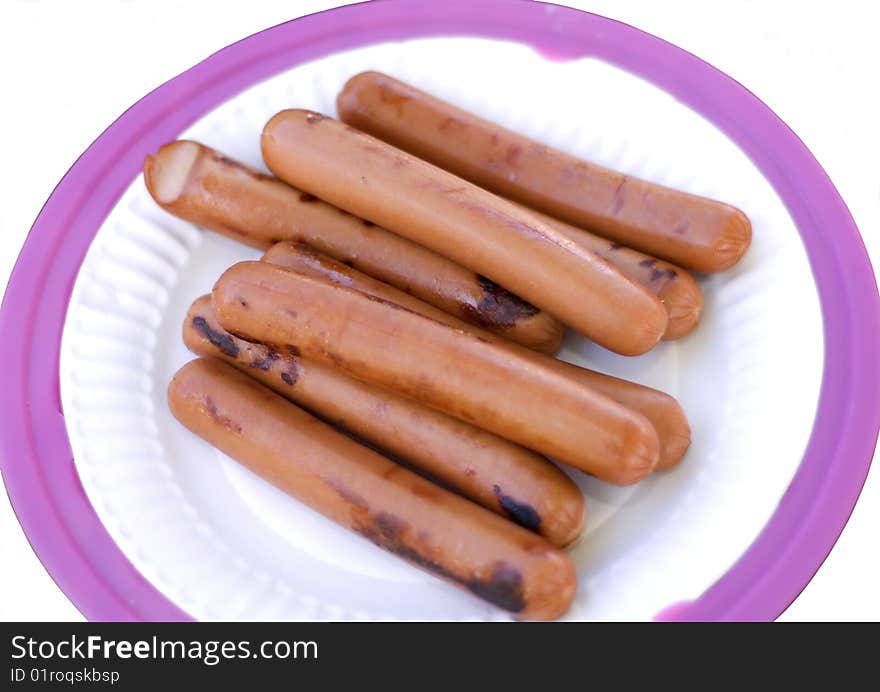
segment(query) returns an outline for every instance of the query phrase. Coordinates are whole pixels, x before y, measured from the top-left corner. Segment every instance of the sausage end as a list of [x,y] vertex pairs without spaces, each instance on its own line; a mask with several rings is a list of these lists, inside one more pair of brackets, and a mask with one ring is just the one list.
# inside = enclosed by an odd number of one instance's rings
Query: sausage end
[[548,549],[541,562],[540,566],[534,570],[529,583],[525,585],[526,597],[526,607],[516,615],[517,619],[546,621],[559,618],[570,608],[576,594],[577,584],[575,568],[570,558],[564,552],[554,549]]
[[301,121],[312,125],[328,118],[320,113],[304,109],[285,109],[272,116],[263,128],[261,135],[261,151],[264,162],[271,171],[283,179],[282,175],[278,172],[284,156],[285,147],[280,145],[276,137],[282,131],[291,127],[296,128]]
[[[608,348],[621,355],[630,356],[637,356],[648,352],[658,344],[666,332],[668,323],[668,315],[666,309],[658,297],[640,285],[637,286],[642,294],[641,298],[644,307],[638,319],[633,321],[626,333],[612,343],[604,344]],[[634,284],[631,280],[625,279]]]
[[565,325],[546,313],[541,312],[529,320],[531,324],[533,334],[528,334],[528,340],[523,336],[519,338],[520,343],[538,352],[552,356],[556,355],[560,349],[566,333]]
[[201,152],[201,146],[195,142],[184,140],[179,140],[163,145],[155,155],[148,155],[145,160],[143,169],[145,182],[149,192],[156,202],[162,206],[174,203],[179,197],[185,188],[191,172]]
[[572,481],[573,491],[546,519],[542,533],[553,545],[562,548],[570,545],[580,537],[585,523],[585,499],[579,488]]
[[657,470],[664,470],[674,467],[682,460],[691,443],[691,429],[684,411],[674,397],[668,396],[669,402],[665,409],[664,415],[666,419],[665,432],[663,436],[660,458],[657,465]]
[[725,219],[713,248],[714,264],[711,268],[706,268],[705,271],[714,273],[726,270],[738,263],[750,246],[752,234],[752,227],[749,218],[739,209],[731,206]]
[[661,450],[658,435],[653,425],[641,414],[631,411],[633,418],[628,425],[621,451],[621,463],[615,471],[614,476],[604,479],[619,486],[631,485],[647,477],[658,466]]
[[703,297],[699,282],[688,272],[682,270],[677,272],[677,276],[665,285],[658,295],[668,311],[668,318],[667,327],[663,337],[664,340],[675,340],[688,335],[695,329],[700,320],[703,306]]
[[365,71],[357,74],[349,78],[338,95],[336,102],[337,112],[340,119],[344,122],[348,122],[351,117],[356,114],[361,103],[358,93],[362,88],[370,88],[383,79],[388,79],[380,73],[373,71]]

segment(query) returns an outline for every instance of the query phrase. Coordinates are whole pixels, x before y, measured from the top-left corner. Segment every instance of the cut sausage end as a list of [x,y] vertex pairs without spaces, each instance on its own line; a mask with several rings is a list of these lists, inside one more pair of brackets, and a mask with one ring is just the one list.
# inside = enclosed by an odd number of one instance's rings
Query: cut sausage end
[[151,195],[160,205],[172,203],[176,201],[185,188],[193,167],[200,155],[200,147],[196,142],[182,140],[169,143],[161,147],[156,155],[150,155],[145,159],[144,168],[144,175],[147,188]]

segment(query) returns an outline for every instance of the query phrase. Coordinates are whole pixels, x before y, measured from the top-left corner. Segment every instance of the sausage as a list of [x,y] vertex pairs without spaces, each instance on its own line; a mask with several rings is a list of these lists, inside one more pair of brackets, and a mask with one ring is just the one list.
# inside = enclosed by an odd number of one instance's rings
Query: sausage
[[531,209],[530,211],[546,223],[554,227],[573,241],[581,244],[613,265],[626,276],[642,285],[657,296],[666,309],[668,316],[667,326],[663,336],[664,340],[674,340],[684,337],[695,329],[702,313],[703,299],[699,284],[691,273],[673,264],[621,245]]
[[636,383],[587,369],[557,359],[548,359],[560,364],[557,371],[636,411],[645,417],[654,427],[660,443],[659,459],[656,468],[660,470],[668,470],[679,463],[690,446],[691,440],[691,430],[685,413],[675,398],[661,391]]
[[[479,329],[471,325],[410,295],[316,251],[307,244],[288,241],[282,241],[269,248],[262,257],[262,261],[288,268],[305,275],[323,278],[332,283],[353,288],[377,297],[394,302],[433,319],[463,329]],[[480,333],[488,334],[482,329]]]
[[184,321],[183,338],[187,347],[197,355],[218,358],[232,365],[328,422],[351,433],[429,474],[469,499],[543,536],[556,546],[566,546],[579,536],[584,523],[584,497],[572,480],[545,458],[481,429],[376,386],[362,382],[313,360],[297,357],[263,344],[245,341],[226,332],[214,318],[210,296],[203,296],[193,303]]
[[645,416],[655,428],[660,442],[660,457],[657,467],[666,470],[679,462],[690,445],[691,433],[687,419],[681,407],[673,397],[655,389],[583,368],[573,364],[540,354],[536,354],[437,310],[413,297],[361,274],[355,270],[316,253],[307,246],[282,241],[265,252],[263,260],[312,276],[321,277],[335,284],[348,286],[432,318],[457,329],[473,331],[482,338],[518,353],[521,358],[529,359],[579,381]]
[[286,110],[274,116],[264,128],[261,142],[265,163],[278,177],[350,212],[384,226],[454,260],[505,287],[609,349],[625,355],[640,355],[655,346],[666,329],[667,314],[657,298],[593,253],[538,220],[510,202],[333,119],[305,110]]
[[574,567],[567,555],[537,535],[435,485],[342,434],[230,366],[214,359],[199,359],[182,366],[168,387],[168,402],[174,416],[192,432],[293,497],[386,550],[522,618],[544,620],[561,616],[572,603],[576,588]]
[[436,307],[524,345],[548,353],[556,353],[565,334],[560,322],[489,280],[409,240],[349,214],[273,178],[194,141],[175,141],[160,147],[158,154],[145,157],[144,179],[151,196],[165,210],[181,218],[262,250],[279,240],[294,240],[307,243],[321,252],[415,296]]
[[645,417],[565,375],[469,331],[451,327],[382,298],[262,262],[241,262],[226,270],[215,285],[211,301],[218,321],[226,330],[247,339],[293,347],[302,355],[331,365],[359,379],[385,387],[613,483],[631,484],[646,476],[658,462],[659,444],[655,430]]
[[700,272],[718,272],[729,268],[741,259],[751,241],[751,222],[742,211],[728,204],[651,183],[572,156],[489,122],[388,76],[367,71],[351,78],[337,98],[337,107],[341,120],[490,190],[625,245]]

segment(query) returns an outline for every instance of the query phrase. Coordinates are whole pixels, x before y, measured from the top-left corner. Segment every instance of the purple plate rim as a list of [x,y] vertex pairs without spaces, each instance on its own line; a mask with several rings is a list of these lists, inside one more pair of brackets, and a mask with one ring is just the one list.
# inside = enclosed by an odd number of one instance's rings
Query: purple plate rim
[[72,286],[88,246],[117,199],[140,172],[142,159],[218,104],[260,80],[308,60],[371,43],[434,36],[477,36],[522,42],[557,60],[594,56],[648,80],[707,118],[742,148],[778,192],[800,232],[817,285],[823,317],[825,360],[818,407],[809,443],[796,474],[773,515],[753,544],[715,584],[693,602],[676,604],[658,614],[655,619],[698,620],[768,620],[777,617],[798,596],[828,555],[852,512],[868,472],[880,428],[880,367],[873,360],[872,344],[880,343],[880,303],[875,276],[854,220],[827,175],[799,138],[765,105],[741,85],[698,58],[662,40],[620,22],[566,7],[516,0],[413,0],[362,3],[303,17],[253,35],[222,50],[148,94],[117,119],[74,164],[50,196],[33,225],[9,280],[0,313],[0,362],[7,363],[8,380],[0,391],[0,468],[13,509],[40,561],[68,598],[89,620],[187,620],[192,618],[164,596],[135,569],[113,541],[87,499],[74,466],[60,402],[58,367],[61,335]]

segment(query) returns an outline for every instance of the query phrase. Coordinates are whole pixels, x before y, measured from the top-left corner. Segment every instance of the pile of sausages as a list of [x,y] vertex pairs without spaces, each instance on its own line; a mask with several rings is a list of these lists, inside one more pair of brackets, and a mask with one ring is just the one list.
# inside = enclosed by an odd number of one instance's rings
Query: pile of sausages
[[718,272],[737,263],[749,245],[751,229],[747,216],[734,207],[626,176],[527,139],[382,74],[370,72],[352,77],[338,97],[339,120],[305,110],[283,110],[266,123],[261,150],[272,177],[193,141],[173,141],[145,160],[144,179],[155,202],[179,217],[266,251],[261,261],[236,263],[221,275],[210,294],[193,302],[183,325],[183,341],[199,358],[179,369],[168,389],[169,408],[187,428],[289,494],[390,552],[524,619],[552,619],[564,614],[575,596],[575,569],[563,549],[578,537],[584,522],[584,497],[573,481],[546,457],[622,486],[679,463],[690,443],[690,427],[679,404],[665,393],[555,359],[566,325],[614,352],[634,356],[650,351],[661,339],[679,339],[695,329],[703,306],[699,284],[688,271]]

